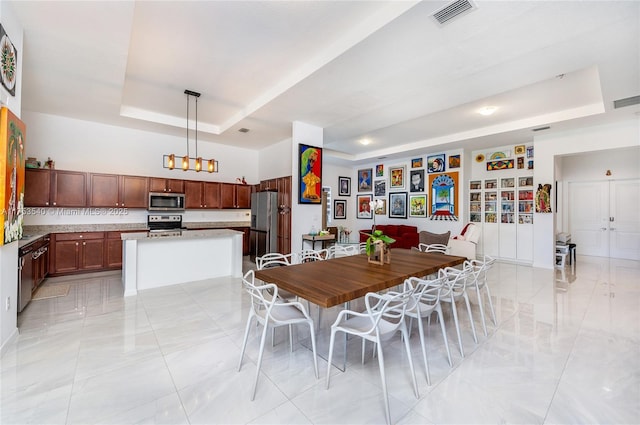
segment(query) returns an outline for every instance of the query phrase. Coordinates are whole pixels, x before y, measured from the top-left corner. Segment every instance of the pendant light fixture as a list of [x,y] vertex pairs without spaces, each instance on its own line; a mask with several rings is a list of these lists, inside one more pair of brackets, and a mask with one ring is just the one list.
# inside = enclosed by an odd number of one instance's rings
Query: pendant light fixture
[[[187,109],[186,113],[187,117],[186,134],[186,140],[187,144],[186,155],[182,156],[180,169],[184,171],[194,171],[199,172],[203,170],[203,163],[206,162],[206,171],[210,173],[218,173],[218,161],[214,159],[208,159],[204,160],[198,154],[198,99],[201,95],[200,93],[186,89],[184,92],[187,96]],[[195,97],[195,157],[191,157],[189,154],[189,109],[191,97]],[[163,167],[171,170],[176,169],[176,154],[163,155]]]

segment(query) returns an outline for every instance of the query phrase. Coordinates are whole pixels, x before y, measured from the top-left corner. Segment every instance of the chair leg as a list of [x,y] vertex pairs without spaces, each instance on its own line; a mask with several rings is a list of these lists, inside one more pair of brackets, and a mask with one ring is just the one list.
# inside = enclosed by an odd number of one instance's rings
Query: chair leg
[[493,322],[495,326],[497,326],[497,322],[493,304],[492,301],[490,292],[489,287],[485,281],[484,287],[486,291],[487,297],[489,302],[490,310],[492,317]]
[[441,327],[442,332],[443,334],[444,342],[447,354],[448,361],[451,368],[453,366],[452,361],[449,344],[448,345],[448,340],[447,336],[446,329],[444,322],[442,309],[440,305],[438,305],[436,309]]
[[251,401],[255,400],[255,396],[257,388],[257,384],[260,372],[261,365],[266,337],[267,333],[267,329],[268,327],[266,323],[265,324],[261,339],[258,359],[255,379],[252,392]]
[[326,385],[326,389],[329,389],[331,372],[332,358],[333,356],[334,342],[336,330],[332,327],[331,332],[329,349],[328,360],[327,372]]
[[454,323],[456,328],[459,346],[460,352],[462,357],[464,358],[463,343],[462,345],[461,333],[459,323],[455,301],[453,294],[451,294],[451,303],[454,320]]
[[308,325],[309,323],[311,337],[312,345],[313,356],[314,368],[316,379],[320,378],[319,377],[318,368],[317,358],[316,341],[315,337],[314,324],[312,320],[309,320]]
[[366,345],[366,339],[362,338],[361,356],[361,364],[365,365],[364,364],[365,353]]
[[289,331],[290,347],[290,352],[293,352],[293,328],[291,324],[288,327]]
[[483,301],[480,290],[476,281],[475,289],[476,287],[476,292],[478,300],[480,313],[481,315],[481,320],[485,336],[488,336],[485,317],[484,314]]
[[430,374],[427,355],[426,351],[423,326],[421,317],[418,317],[418,326],[420,337],[421,347],[423,356],[423,360],[425,368],[426,379],[428,385],[431,385],[430,378]]
[[[390,425],[391,423],[390,411],[386,381],[384,366],[384,362],[382,350],[382,345],[378,343],[377,345],[378,359],[382,385],[385,411],[386,423]],[[408,344],[408,342],[405,338],[406,344]]]
[[242,362],[245,351],[251,324],[252,319],[252,315],[250,314],[247,320],[247,326],[246,324],[245,334],[243,339],[243,343],[241,351],[240,358],[238,366],[238,371],[240,371],[241,370]]
[[414,366],[413,364],[407,332],[406,328],[406,324],[402,324],[401,331],[404,335],[405,347],[407,355],[411,373],[414,390],[414,393],[417,399],[419,399],[419,393],[416,379]]
[[463,297],[465,301],[467,308],[469,318],[471,325],[472,333],[474,340],[474,341],[477,345],[478,341],[475,326],[473,319],[470,303],[468,295],[466,291],[466,289],[463,293]]

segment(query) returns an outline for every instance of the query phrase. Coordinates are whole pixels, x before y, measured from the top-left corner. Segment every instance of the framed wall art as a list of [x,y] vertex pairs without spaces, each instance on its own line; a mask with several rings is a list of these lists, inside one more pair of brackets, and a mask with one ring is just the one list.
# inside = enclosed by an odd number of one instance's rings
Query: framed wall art
[[301,204],[321,204],[322,176],[322,148],[301,144],[299,146],[299,183],[298,202]]
[[389,175],[390,183],[389,188],[394,189],[405,188],[405,166],[397,166],[395,167],[389,167]]
[[424,169],[418,170],[410,170],[410,192],[424,192]]
[[384,168],[383,164],[379,164],[375,166],[376,170],[376,177],[383,177],[384,173]]
[[460,168],[461,162],[461,156],[459,155],[450,155],[448,159],[448,167],[449,169]]
[[24,206],[25,170],[25,155],[26,127],[24,123],[7,108],[3,106],[0,111],[0,206],[3,210],[0,214],[3,226],[0,235],[0,245],[7,244],[18,240],[23,236]]
[[374,181],[374,195],[377,196],[385,196],[386,194],[386,181],[384,180],[378,180]]
[[372,219],[372,212],[370,207],[370,203],[372,200],[372,194],[366,195],[357,195],[357,205],[358,209],[357,218],[360,219]]
[[351,194],[351,178],[349,177],[344,177],[340,176],[339,179],[339,196],[350,196]]
[[344,200],[334,200],[334,219],[346,219],[346,201]]
[[525,145],[517,145],[516,147],[515,145],[514,151],[515,155],[524,155],[526,150]]
[[429,176],[430,199],[429,220],[458,221],[458,171]]
[[487,161],[486,166],[487,171],[502,170],[509,169],[513,169],[514,167],[514,160],[512,159],[502,159],[500,160],[493,160]]
[[427,205],[427,199],[426,195],[409,195],[409,217],[426,217]]
[[358,192],[367,192],[372,190],[372,168],[367,168],[369,169],[364,169],[358,170]]
[[1,83],[11,96],[15,96],[15,90],[17,78],[17,62],[18,56],[16,48],[9,38],[3,26],[0,23],[0,47],[1,53],[0,58],[1,62],[0,67]]
[[374,212],[376,216],[377,215],[386,215],[387,213],[387,200],[385,199],[380,199],[381,202],[382,200],[382,205],[380,208],[376,207]]
[[407,192],[399,192],[395,193],[389,193],[389,218],[407,218]]
[[441,172],[445,171],[445,154],[440,154],[427,157],[427,169],[428,173],[434,173]]
[[423,166],[423,159],[421,158],[416,158],[411,160],[411,167],[414,168],[422,168]]

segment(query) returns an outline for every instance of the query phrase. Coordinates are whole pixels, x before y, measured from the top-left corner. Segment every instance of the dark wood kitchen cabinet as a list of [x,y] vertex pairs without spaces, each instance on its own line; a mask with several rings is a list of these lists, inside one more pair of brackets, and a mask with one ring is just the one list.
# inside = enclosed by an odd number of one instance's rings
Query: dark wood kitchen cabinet
[[147,177],[109,174],[89,173],[89,206],[111,208],[115,207],[124,208],[147,208],[148,203],[149,182]]
[[149,192],[162,192],[185,193],[185,181],[177,179],[153,178],[149,178]]
[[122,268],[123,242],[120,236],[122,232],[116,231],[110,231],[106,233],[105,245],[106,243],[105,252],[105,268]]
[[252,188],[250,185],[242,185],[227,183],[220,183],[220,190],[221,208],[236,208],[249,209],[250,205]]
[[86,173],[73,171],[41,169],[27,169],[25,180],[25,207],[83,207],[87,206],[87,178]]
[[285,254],[291,253],[291,203],[292,193],[291,176],[286,177],[277,178],[276,186],[278,193],[278,252]]
[[105,236],[104,232],[79,232],[75,233],[58,233],[51,236],[50,275],[59,275],[77,272],[98,271],[104,268],[105,260]]
[[185,209],[216,209],[220,208],[220,188],[221,184],[216,182],[189,181],[185,181],[185,192]]

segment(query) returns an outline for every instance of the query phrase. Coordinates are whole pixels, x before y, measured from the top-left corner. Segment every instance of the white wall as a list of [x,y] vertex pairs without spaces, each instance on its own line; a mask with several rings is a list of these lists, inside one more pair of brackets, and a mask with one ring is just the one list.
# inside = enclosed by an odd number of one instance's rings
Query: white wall
[[288,138],[278,143],[267,147],[259,151],[259,176],[258,180],[261,181],[276,178],[290,176],[293,168],[291,152],[292,152],[292,139]]
[[[18,241],[0,247],[0,356],[4,353],[7,343],[17,336],[17,287]],[[21,91],[23,75],[22,71],[23,45],[23,29],[14,14],[10,4],[6,2],[0,2],[0,21],[10,39],[18,51],[17,74],[15,96],[11,96],[4,88],[0,86],[0,99],[2,104],[6,106],[17,116],[21,118]],[[9,301],[9,309],[5,308]],[[29,135],[27,126],[27,141]]]
[[[586,152],[599,152],[628,147],[635,147],[640,146],[640,118],[634,115],[626,121],[614,124],[586,128],[557,135],[539,135],[534,138],[535,156],[534,185],[550,183],[554,185],[555,179],[556,161],[562,156]],[[555,213],[553,214],[535,214],[534,221],[534,260],[533,265],[537,267],[554,268],[555,236],[558,230],[555,225]],[[563,180],[568,181],[569,170],[563,167]],[[566,158],[561,161],[564,164]]]
[[[333,212],[328,222],[328,226],[337,227],[342,227],[351,230],[359,230],[355,223],[362,220],[356,220],[357,210],[353,185],[356,180],[356,173],[353,167],[341,165],[332,164],[325,162],[323,165],[323,187],[331,187],[332,205],[334,200],[346,200],[346,219],[333,219]],[[339,177],[350,177],[352,185],[351,192],[352,196],[339,196]]]

